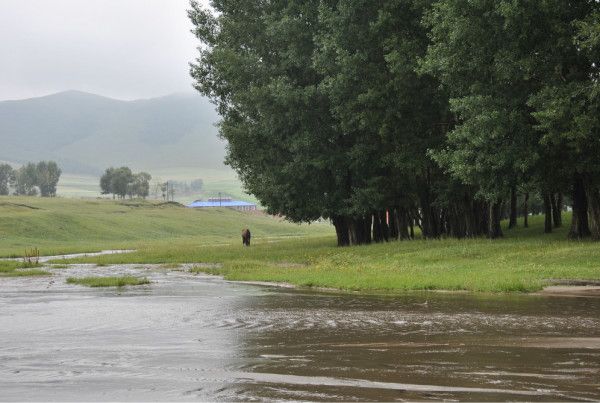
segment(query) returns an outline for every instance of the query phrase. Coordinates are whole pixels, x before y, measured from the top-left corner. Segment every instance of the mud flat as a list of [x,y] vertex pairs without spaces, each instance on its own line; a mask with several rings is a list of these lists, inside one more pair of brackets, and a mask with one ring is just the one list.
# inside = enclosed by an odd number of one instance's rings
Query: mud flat
[[600,281],[588,280],[580,279],[582,280],[574,279],[558,279],[549,281],[552,285],[546,287],[537,294],[550,296],[593,297],[600,298]]

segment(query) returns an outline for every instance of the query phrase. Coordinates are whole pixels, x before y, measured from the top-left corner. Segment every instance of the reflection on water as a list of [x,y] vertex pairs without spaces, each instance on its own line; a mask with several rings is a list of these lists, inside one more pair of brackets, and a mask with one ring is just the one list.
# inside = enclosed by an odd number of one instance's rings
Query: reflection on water
[[[201,276],[149,266],[96,267],[82,264],[68,269],[56,269],[52,278],[0,278],[0,400],[239,400],[282,399],[305,400],[427,400],[450,399],[473,400],[596,400],[600,398],[600,299],[521,296],[481,296],[423,293],[396,298],[325,294],[228,283],[215,277]],[[148,276],[153,284],[120,290],[94,289],[68,285],[63,282],[67,276],[95,275],[108,272]]]

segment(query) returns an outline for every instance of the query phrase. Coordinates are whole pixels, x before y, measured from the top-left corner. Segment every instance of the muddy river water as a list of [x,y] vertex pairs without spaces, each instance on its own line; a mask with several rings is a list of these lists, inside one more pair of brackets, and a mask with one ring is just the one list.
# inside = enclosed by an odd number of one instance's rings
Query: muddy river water
[[[137,400],[384,400],[593,400],[600,399],[600,298],[590,298],[424,293],[393,297],[330,294],[226,282],[219,278],[147,266],[96,266],[77,265],[55,270],[52,277],[0,279],[0,400],[120,401]],[[101,275],[109,273],[144,275],[152,281],[150,285],[118,289],[88,288],[64,283],[67,276]]]

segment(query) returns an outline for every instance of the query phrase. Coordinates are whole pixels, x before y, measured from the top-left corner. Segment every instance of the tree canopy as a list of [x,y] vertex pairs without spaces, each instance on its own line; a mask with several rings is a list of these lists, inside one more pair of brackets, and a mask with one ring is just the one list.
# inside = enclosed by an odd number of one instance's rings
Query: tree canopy
[[0,195],[9,195],[12,188],[15,195],[35,196],[39,192],[42,197],[56,197],[57,187],[62,172],[56,162],[52,161],[41,161],[37,163],[30,162],[23,165],[19,168],[15,170],[10,164],[0,164]]
[[118,168],[111,167],[106,169],[104,174],[100,177],[100,186],[102,194],[112,194],[121,198],[125,198],[127,195],[129,198],[138,197],[145,198],[149,195],[151,175],[145,172],[142,172],[134,174],[130,168],[125,166]]
[[574,211],[571,232],[576,237],[591,235],[600,239],[600,133],[598,71],[600,64],[600,3],[595,1],[453,0],[340,0],[237,2],[213,0],[209,9],[192,0],[189,15],[201,44],[199,56],[190,70],[197,89],[214,101],[221,116],[220,134],[228,143],[227,163],[237,171],[246,189],[257,197],[269,211],[298,222],[329,218],[336,228],[339,246],[412,237],[417,226],[425,237],[454,236],[501,236],[500,219],[511,215],[511,228],[516,225],[519,194],[539,193],[547,216],[546,232],[559,225],[564,202],[570,203]]

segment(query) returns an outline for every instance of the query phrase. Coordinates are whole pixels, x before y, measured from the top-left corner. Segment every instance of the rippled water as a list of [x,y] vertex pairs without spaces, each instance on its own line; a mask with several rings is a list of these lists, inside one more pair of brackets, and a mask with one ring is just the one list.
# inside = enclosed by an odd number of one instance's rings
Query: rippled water
[[[600,299],[529,296],[483,296],[424,293],[395,298],[329,294],[229,283],[218,278],[138,265],[103,267],[80,265],[55,270],[52,278],[0,278],[0,400],[250,400],[257,399],[336,400],[575,400],[600,399]],[[142,275],[154,281],[151,285],[121,289],[94,289],[65,284],[65,277],[111,273]]]

